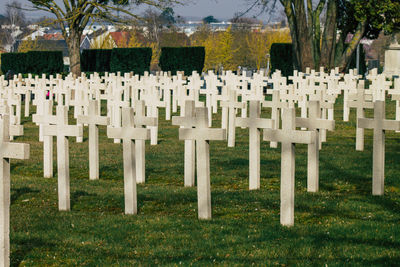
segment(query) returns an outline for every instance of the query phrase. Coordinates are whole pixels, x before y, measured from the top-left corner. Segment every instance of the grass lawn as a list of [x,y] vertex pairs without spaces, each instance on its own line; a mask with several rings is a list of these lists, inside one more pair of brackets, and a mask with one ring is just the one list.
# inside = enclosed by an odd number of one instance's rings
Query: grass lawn
[[[17,138],[15,142],[25,142],[31,145],[30,160],[11,160],[11,265],[78,265],[82,266],[139,265],[251,265],[316,265],[341,266],[345,264],[365,266],[374,265],[400,265],[400,151],[400,133],[388,132],[386,136],[386,151],[385,196],[372,196],[372,130],[366,130],[364,152],[355,152],[355,110],[351,110],[351,122],[342,122],[342,99],[338,98],[335,112],[336,130],[328,133],[328,139],[320,153],[320,193],[306,193],[307,159],[307,145],[296,145],[296,171],[295,226],[290,228],[282,227],[279,220],[280,192],[280,148],[272,150],[267,142],[261,142],[261,189],[257,191],[248,191],[248,130],[237,128],[236,148],[228,148],[225,142],[215,141],[210,144],[212,208],[213,220],[200,222],[197,218],[197,197],[196,188],[183,188],[183,156],[184,142],[178,140],[178,128],[165,120],[164,111],[160,111],[159,145],[155,146],[146,145],[146,184],[138,186],[138,215],[124,215],[122,145],[107,139],[105,126],[100,128],[100,181],[89,181],[87,127],[83,143],[76,143],[73,137],[70,142],[71,212],[59,212],[57,201],[57,178],[43,179],[42,149],[44,144],[38,142],[38,127],[31,123],[31,117],[22,119],[26,136]],[[394,103],[387,103],[387,117],[394,120]],[[215,116],[214,125],[220,126],[220,118]],[[54,168],[56,177],[56,151],[54,151]]]

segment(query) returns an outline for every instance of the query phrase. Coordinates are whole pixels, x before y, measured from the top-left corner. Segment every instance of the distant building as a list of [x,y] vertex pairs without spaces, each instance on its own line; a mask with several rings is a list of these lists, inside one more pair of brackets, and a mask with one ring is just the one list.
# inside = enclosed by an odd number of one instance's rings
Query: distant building
[[25,36],[25,37],[21,39],[24,40],[35,40],[39,37],[41,37],[45,35],[46,33],[46,31],[42,29],[39,29],[30,34]]
[[89,37],[87,36],[89,35],[85,35],[81,40],[80,50],[81,54],[83,50],[90,49],[90,46],[91,42]]

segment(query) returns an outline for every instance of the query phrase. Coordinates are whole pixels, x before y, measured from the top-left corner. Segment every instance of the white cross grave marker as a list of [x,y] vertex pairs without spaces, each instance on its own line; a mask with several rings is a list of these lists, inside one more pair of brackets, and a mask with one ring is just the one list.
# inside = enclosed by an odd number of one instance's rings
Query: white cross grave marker
[[384,176],[385,154],[385,130],[392,130],[396,131],[400,130],[400,121],[390,120],[385,119],[385,101],[376,101],[374,104],[374,119],[360,118],[358,120],[358,127],[363,128],[374,129],[373,142],[373,170],[372,193],[374,195],[384,195]]
[[76,137],[83,136],[83,127],[74,125],[68,125],[68,107],[64,106],[57,106],[56,119],[56,125],[47,125],[43,126],[43,132],[44,136],[57,136],[57,151],[58,185],[59,210],[64,211],[70,210],[70,186],[69,163],[69,142],[68,137]]
[[[190,187],[194,186],[195,182],[195,140],[185,140],[184,149],[184,187]],[[172,125],[178,125],[184,128],[192,128],[196,126],[195,109],[195,101],[190,100],[186,100],[185,103],[184,116],[179,117],[177,116],[172,117]]]
[[[49,178],[53,177],[53,136],[43,136],[43,164],[44,178]],[[57,116],[52,115],[53,105],[53,100],[45,100],[43,105],[44,111],[43,115],[37,114],[33,114],[32,121],[38,124],[43,126],[53,124],[57,124]]]
[[192,129],[186,128],[179,128],[179,140],[196,140],[197,175],[197,186],[198,208],[198,215],[199,219],[211,219],[211,203],[210,180],[210,169],[209,146],[209,140],[225,140],[226,133],[226,129],[212,129],[208,128],[208,124],[207,107],[200,107],[195,109],[196,128]]
[[[136,170],[136,179],[137,183],[145,183],[145,140],[135,140]],[[158,118],[154,117],[146,117],[145,113],[145,108],[146,108],[144,100],[136,100],[135,103],[135,108],[134,125],[139,128],[141,127],[154,126],[158,126]]]
[[1,159],[0,166],[0,204],[0,232],[0,262],[1,266],[10,266],[10,241],[9,237],[10,229],[10,159],[29,159],[30,149],[29,144],[13,143],[9,143],[9,115],[1,115],[0,122],[0,155]]
[[364,109],[373,109],[374,107],[374,103],[372,102],[367,102],[364,87],[364,81],[360,81],[358,85],[357,93],[356,94],[352,94],[348,96],[348,103],[347,105],[349,109],[352,108],[356,108],[357,127],[356,130],[356,150],[359,151],[363,151],[364,149],[364,128],[360,128],[358,124],[358,120],[359,118],[363,118],[365,117],[364,113]]
[[236,91],[230,89],[229,94],[229,100],[227,101],[221,101],[220,105],[224,110],[228,109],[228,147],[234,147],[235,145],[235,122],[237,109],[241,109],[245,108],[246,104],[247,103],[239,102],[237,100],[237,95]]
[[150,139],[150,129],[142,128],[134,128],[134,119],[133,108],[123,107],[122,110],[122,127],[114,128],[116,127],[107,127],[107,134],[108,138],[121,139],[123,140],[123,154],[124,176],[124,188],[125,210],[125,214],[137,214],[137,200],[136,177],[135,145],[135,140],[146,140]]
[[251,190],[260,189],[260,129],[273,128],[274,124],[274,120],[260,118],[261,114],[261,105],[260,101],[251,100],[250,105],[249,118],[236,117],[236,126],[249,128],[249,189]]
[[[288,103],[286,102],[282,102],[280,99],[280,92],[278,89],[274,89],[272,93],[272,101],[263,101],[262,104],[263,107],[267,107],[271,108],[271,119],[274,120],[274,128],[272,129],[279,129],[280,121],[280,113],[283,108],[288,108]],[[276,148],[278,147],[278,143],[276,142],[270,142],[270,147],[272,148]]]
[[295,108],[284,108],[282,116],[282,130],[276,130],[268,129],[264,130],[264,140],[280,142],[282,143],[281,162],[281,195],[280,218],[281,225],[292,226],[294,223],[294,200],[295,178],[295,144],[298,143],[311,144],[315,142],[315,132],[303,131],[295,130]]
[[335,126],[335,121],[331,120],[321,119],[321,110],[319,101],[309,101],[308,104],[309,114],[308,118],[296,118],[296,126],[306,128],[310,131],[315,131],[315,141],[308,145],[308,162],[307,189],[308,192],[318,192],[319,186],[319,143],[319,131],[322,129],[333,130]]
[[99,179],[99,135],[98,130],[99,132],[98,125],[109,125],[110,121],[110,118],[101,116],[99,113],[99,100],[89,100],[89,104],[88,115],[78,115],[77,119],[77,123],[81,125],[88,124],[89,126],[89,177],[91,180],[95,180]]

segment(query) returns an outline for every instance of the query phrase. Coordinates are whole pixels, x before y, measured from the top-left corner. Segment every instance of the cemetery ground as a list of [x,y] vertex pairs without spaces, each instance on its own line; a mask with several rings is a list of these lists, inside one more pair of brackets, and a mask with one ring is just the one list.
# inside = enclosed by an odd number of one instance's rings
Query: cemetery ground
[[[70,139],[71,212],[58,212],[56,172],[55,178],[43,179],[43,143],[38,142],[38,127],[31,122],[31,118],[23,118],[25,136],[16,138],[16,142],[25,142],[31,145],[30,160],[11,160],[11,216],[10,221],[11,265],[102,265],[200,265],[262,265],[341,265],[346,264],[366,266],[371,265],[395,265],[400,263],[400,133],[387,132],[386,143],[385,196],[372,196],[372,130],[366,130],[364,152],[355,151],[355,135],[356,131],[355,110],[351,111],[350,122],[342,122],[342,98],[338,97],[335,107],[336,130],[328,133],[328,138],[320,153],[320,192],[311,194],[306,191],[307,171],[307,145],[296,145],[295,225],[289,228],[281,226],[279,218],[280,194],[280,144],[278,149],[269,148],[269,142],[261,141],[261,190],[248,191],[248,129],[237,128],[236,148],[228,148],[226,141],[210,141],[210,161],[212,208],[213,220],[203,221],[197,219],[197,195],[195,187],[187,188],[183,187],[184,159],[184,141],[178,141],[178,128],[166,120],[162,108],[159,117],[159,144],[153,147],[146,141],[146,183],[138,186],[138,215],[124,215],[122,144],[114,144],[112,139],[106,138],[106,128],[100,125],[100,181],[90,181],[88,166],[88,128],[84,129],[84,143],[76,143],[74,137]],[[387,119],[394,119],[394,102],[387,101]],[[214,114],[213,125],[220,127],[219,117]],[[54,171],[56,171],[56,153],[54,153]],[[269,117],[269,112],[264,112],[262,117]],[[374,114],[369,110],[366,117],[370,117]]]

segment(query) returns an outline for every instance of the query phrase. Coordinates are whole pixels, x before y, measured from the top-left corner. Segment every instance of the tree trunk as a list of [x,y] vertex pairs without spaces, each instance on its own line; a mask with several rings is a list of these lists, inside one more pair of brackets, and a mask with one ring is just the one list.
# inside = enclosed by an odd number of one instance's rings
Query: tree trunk
[[304,2],[303,0],[280,0],[285,9],[285,13],[287,17],[291,35],[293,48],[293,54],[295,57],[295,68],[301,71],[305,71],[306,67],[314,68],[313,58],[311,53],[312,49],[312,40],[310,40],[305,9]]
[[349,65],[351,58],[362,38],[364,34],[366,27],[366,22],[363,22],[358,25],[355,33],[354,34],[352,39],[344,51],[339,61],[339,69],[342,71],[348,71]]
[[291,0],[281,0],[281,2],[284,7],[286,16],[287,16],[289,25],[292,42],[292,49],[294,60],[294,69],[298,69],[300,68],[300,64],[301,58],[298,43],[298,39],[296,25],[296,21],[294,11],[293,9]]
[[337,5],[336,0],[329,0],[327,8],[327,17],[324,30],[322,42],[321,57],[321,66],[330,69],[335,66],[335,50],[336,46],[337,26],[337,21],[336,23],[337,15]]
[[80,53],[80,44],[81,34],[78,30],[74,29],[70,29],[70,33],[66,40],[69,51],[70,65],[70,71],[77,77],[81,75]]
[[314,68],[314,64],[312,56],[312,39],[309,38],[309,31],[307,23],[307,16],[304,3],[304,0],[294,0],[294,5],[296,20],[297,28],[298,44],[300,52],[300,67],[299,65],[301,71],[305,71],[306,67]]

